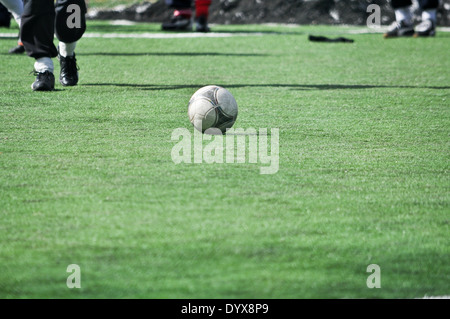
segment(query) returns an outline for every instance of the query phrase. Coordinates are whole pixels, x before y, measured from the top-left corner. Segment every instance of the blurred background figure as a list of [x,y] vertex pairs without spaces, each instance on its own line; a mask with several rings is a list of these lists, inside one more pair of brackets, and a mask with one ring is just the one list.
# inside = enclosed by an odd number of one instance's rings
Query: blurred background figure
[[418,0],[419,6],[422,12],[422,22],[414,28],[412,8],[412,0],[391,0],[391,4],[395,12],[395,16],[396,20],[384,35],[385,38],[388,38],[404,36],[421,36],[419,37],[435,36],[436,30],[437,11],[439,4],[439,0]]
[[[20,27],[21,23],[21,17],[23,13],[23,4],[22,0],[0,0],[0,3],[11,13],[19,27]],[[25,49],[22,42],[19,37],[17,46],[9,50],[10,55],[11,54],[21,54],[25,52]],[[9,13],[8,12],[8,22],[10,18]]]
[[4,27],[9,28],[10,26],[11,15],[10,14],[8,10],[3,6],[1,2],[0,3],[0,27]]
[[[192,19],[193,15],[192,8],[192,0],[166,0],[166,3],[169,7],[175,9],[170,21],[162,23],[162,29],[168,31],[192,31]],[[195,31],[200,32],[209,32],[210,30],[207,23],[209,12],[209,7],[212,1],[210,0],[195,0]]]

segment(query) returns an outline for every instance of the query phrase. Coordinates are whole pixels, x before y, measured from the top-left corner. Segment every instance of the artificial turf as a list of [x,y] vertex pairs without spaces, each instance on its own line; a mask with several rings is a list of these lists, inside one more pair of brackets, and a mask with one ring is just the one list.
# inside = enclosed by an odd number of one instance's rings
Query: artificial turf
[[[450,33],[439,32],[435,38],[384,40],[380,34],[347,34],[357,27],[305,26],[248,26],[213,26],[213,31],[233,36],[160,39],[118,38],[82,38],[76,50],[81,75],[78,87],[63,87],[57,83],[55,92],[34,92],[30,89],[33,60],[25,56],[11,56],[5,52],[17,42],[12,38],[0,38],[0,243],[0,298],[409,298],[450,294],[449,208],[450,110]],[[173,131],[178,128],[193,129],[187,116],[187,102],[198,88],[212,84],[224,86],[234,95],[240,108],[236,128],[279,128],[280,171],[272,175],[259,175],[260,164],[175,164],[171,157]],[[87,33],[160,33],[158,24],[121,26],[89,21]],[[355,43],[309,43],[307,34],[351,37]],[[67,289],[68,264],[80,265],[82,289]],[[369,289],[366,284],[370,263],[381,267],[381,289]],[[58,79],[59,65],[55,58],[55,74]]]

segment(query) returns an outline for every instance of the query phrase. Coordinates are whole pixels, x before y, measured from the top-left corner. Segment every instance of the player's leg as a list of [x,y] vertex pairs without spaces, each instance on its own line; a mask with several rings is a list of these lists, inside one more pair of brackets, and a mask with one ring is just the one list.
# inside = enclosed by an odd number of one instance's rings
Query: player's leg
[[0,27],[4,27],[9,28],[11,23],[11,17],[10,13],[7,8],[2,5],[0,1]]
[[439,0],[419,0],[419,4],[422,11],[422,21],[416,28],[415,36],[434,36],[436,33],[437,10],[439,5]]
[[86,8],[84,0],[57,0],[55,7],[56,17],[55,21],[56,31],[56,35],[59,41],[58,52],[58,56],[61,68],[59,80],[63,86],[75,86],[78,82],[78,69],[76,61],[75,49],[77,42],[82,36],[86,29],[86,19],[85,21]]
[[[0,4],[1,3],[7,8],[9,12],[11,12],[16,22],[20,27],[21,23],[21,17],[23,13],[23,4],[22,0],[0,0]],[[14,54],[21,54],[25,52],[25,50],[23,44],[19,38],[18,45],[10,50],[9,49],[9,53]]]
[[196,12],[195,16],[196,24],[196,31],[201,32],[209,32],[210,30],[207,23],[209,14],[209,5],[210,7],[212,1],[210,0],[195,0],[195,6]]
[[388,30],[384,35],[385,38],[389,38],[403,36],[412,36],[414,33],[413,19],[411,9],[412,4],[411,0],[392,0],[391,3],[395,13],[395,17],[396,21],[390,26]]
[[32,85],[32,89],[36,91],[49,91],[54,89],[54,78],[53,74],[54,66],[51,58],[57,56],[57,50],[53,43],[54,33],[54,21],[55,13],[53,0],[42,0],[38,1],[28,0],[24,0],[24,11],[22,16],[20,36],[28,55],[35,59],[34,68],[37,76],[35,81]]
[[18,24],[20,27],[20,22],[21,16],[23,13],[23,4],[22,0],[0,0],[0,1],[8,10],[13,16],[15,20]]
[[166,31],[192,31],[192,0],[166,0],[166,3],[169,7],[174,9],[174,11],[170,21],[164,22],[162,25],[162,29]]

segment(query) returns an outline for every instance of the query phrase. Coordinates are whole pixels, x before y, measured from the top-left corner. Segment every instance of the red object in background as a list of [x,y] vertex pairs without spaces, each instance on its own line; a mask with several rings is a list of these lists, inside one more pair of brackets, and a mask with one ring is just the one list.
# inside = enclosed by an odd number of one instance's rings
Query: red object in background
[[195,1],[196,13],[196,17],[205,16],[203,17],[208,17],[209,11],[209,6],[210,6],[212,1],[210,0],[197,0]]

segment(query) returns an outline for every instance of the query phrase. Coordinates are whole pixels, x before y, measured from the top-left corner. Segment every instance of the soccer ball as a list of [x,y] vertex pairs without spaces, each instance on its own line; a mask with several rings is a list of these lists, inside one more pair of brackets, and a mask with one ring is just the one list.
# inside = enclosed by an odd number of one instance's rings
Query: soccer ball
[[224,88],[219,86],[212,85],[210,86],[205,86],[194,93],[189,102],[188,111],[189,120],[197,130],[203,133],[210,128],[218,128],[222,133],[225,133],[227,128],[231,128],[237,119],[238,111],[237,103],[233,95],[229,91]]

